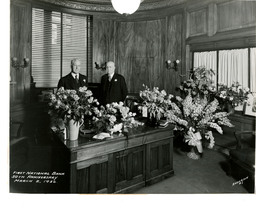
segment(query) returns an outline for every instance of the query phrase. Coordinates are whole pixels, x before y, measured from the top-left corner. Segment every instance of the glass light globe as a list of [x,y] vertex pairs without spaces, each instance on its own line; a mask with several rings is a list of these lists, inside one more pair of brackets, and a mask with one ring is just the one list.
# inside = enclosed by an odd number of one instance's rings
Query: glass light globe
[[134,13],[139,7],[141,2],[141,0],[111,0],[112,4],[112,5],[117,12],[121,14],[126,14],[126,15]]

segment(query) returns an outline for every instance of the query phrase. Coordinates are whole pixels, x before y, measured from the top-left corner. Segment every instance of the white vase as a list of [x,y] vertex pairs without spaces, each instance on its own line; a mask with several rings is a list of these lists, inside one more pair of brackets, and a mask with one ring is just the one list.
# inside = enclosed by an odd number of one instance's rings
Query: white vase
[[79,129],[83,123],[78,122],[72,119],[70,120],[69,120],[68,124],[69,136],[69,140],[73,141],[78,139],[79,131]]

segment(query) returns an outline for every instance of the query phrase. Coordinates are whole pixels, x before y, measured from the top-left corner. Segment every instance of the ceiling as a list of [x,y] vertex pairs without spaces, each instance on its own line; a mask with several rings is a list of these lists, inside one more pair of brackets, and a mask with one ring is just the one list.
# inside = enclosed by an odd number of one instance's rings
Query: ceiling
[[[69,7],[77,9],[87,10],[92,11],[96,11],[113,12],[114,10],[111,3],[111,0],[40,0],[42,1],[51,3],[57,5]],[[189,0],[144,0],[141,4],[138,10],[142,11],[144,10],[148,10],[162,8],[168,7],[184,3]]]
[[[96,3],[103,4],[111,4],[111,0],[75,0],[78,1],[86,3],[94,3],[98,4]],[[167,0],[145,0],[141,3],[146,4],[144,3],[148,4],[146,3],[158,2],[162,2]]]

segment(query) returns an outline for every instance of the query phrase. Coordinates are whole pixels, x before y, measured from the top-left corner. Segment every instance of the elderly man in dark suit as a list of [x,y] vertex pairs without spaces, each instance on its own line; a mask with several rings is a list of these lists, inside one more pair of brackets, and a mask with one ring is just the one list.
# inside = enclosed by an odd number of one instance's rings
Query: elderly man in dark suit
[[115,66],[114,62],[110,61],[106,63],[106,66],[107,74],[103,75],[101,79],[100,90],[100,101],[102,105],[105,105],[114,102],[120,102],[121,100],[123,103],[127,95],[127,88],[125,80],[123,76],[119,74],[115,73]]
[[75,58],[71,60],[71,72],[67,75],[61,78],[58,83],[58,90],[61,86],[62,87],[65,89],[78,90],[80,86],[81,87],[86,86],[87,77],[84,75],[80,74],[80,67],[81,63],[79,59]]

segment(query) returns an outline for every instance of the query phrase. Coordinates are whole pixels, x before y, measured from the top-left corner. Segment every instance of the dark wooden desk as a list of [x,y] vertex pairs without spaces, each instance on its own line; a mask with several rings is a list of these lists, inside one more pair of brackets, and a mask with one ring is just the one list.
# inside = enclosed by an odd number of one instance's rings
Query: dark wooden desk
[[85,137],[80,136],[78,140],[74,142],[61,140],[66,150],[70,156],[69,168],[70,182],[70,193],[129,193],[137,189],[157,182],[174,174],[173,167],[173,127],[171,126],[162,129],[143,126],[129,132],[128,136],[116,136],[102,141],[92,139],[92,134]]

